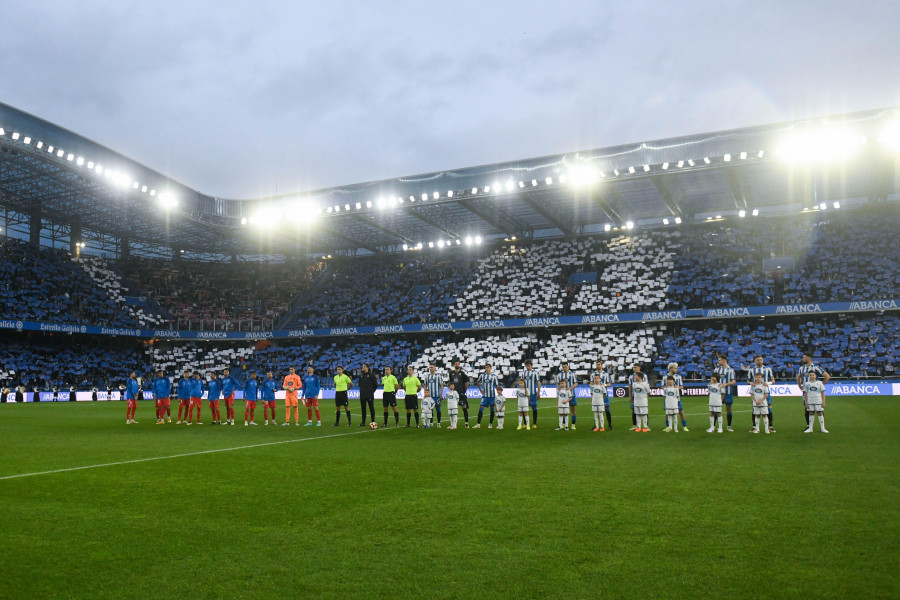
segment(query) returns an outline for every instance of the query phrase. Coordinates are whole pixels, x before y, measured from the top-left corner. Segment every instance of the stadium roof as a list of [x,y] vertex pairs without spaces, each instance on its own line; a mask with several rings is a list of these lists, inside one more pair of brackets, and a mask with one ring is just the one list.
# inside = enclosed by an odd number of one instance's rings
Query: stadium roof
[[900,151],[900,107],[672,138],[342,186],[274,197],[239,200],[212,197],[192,189],[91,140],[9,106],[0,103],[0,205],[5,209],[7,229],[22,232],[33,214],[41,214],[43,239],[62,245],[78,232],[93,251],[119,254],[126,242],[132,255],[173,256],[172,252],[203,259],[280,255],[364,254],[401,251],[419,246],[465,243],[467,239],[538,238],[583,234],[628,226],[649,227],[708,219],[740,213],[782,214],[828,203],[887,197],[898,193],[897,162]]

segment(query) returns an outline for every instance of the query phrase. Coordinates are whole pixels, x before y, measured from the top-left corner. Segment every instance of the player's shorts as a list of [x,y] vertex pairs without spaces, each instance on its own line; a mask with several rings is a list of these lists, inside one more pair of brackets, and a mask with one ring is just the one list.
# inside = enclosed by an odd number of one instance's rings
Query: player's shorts
[[431,419],[433,414],[431,410],[427,412],[423,410],[422,412],[421,410],[421,416],[424,420],[428,420]]
[[245,408],[250,409],[255,409],[257,405],[257,401],[255,400],[245,400]]
[[592,410],[595,412],[601,412],[605,410],[606,410],[606,406],[605,402],[595,403],[597,402],[592,402]]
[[724,394],[723,397],[723,404],[729,406],[733,405],[733,394]]
[[459,407],[467,410],[469,407],[468,397],[464,395],[461,395],[459,401]]
[[561,415],[568,415],[570,414],[570,410],[568,406],[563,406],[565,407],[558,407],[558,414]]
[[502,410],[498,410],[495,412],[495,416],[499,418],[501,417],[505,418],[505,408]]
[[235,393],[232,393],[225,397],[224,399],[226,406],[233,407],[235,399],[234,394]]
[[528,397],[523,399],[519,399],[517,405],[518,411],[523,412],[527,412],[531,406]]
[[313,398],[304,398],[304,405],[309,408],[314,407],[318,408],[319,404],[318,396]]
[[635,405],[634,407],[634,411],[636,415],[648,415],[649,411],[649,407],[646,405]]
[[370,402],[374,404],[374,396],[366,397],[362,397],[362,395],[359,399],[361,404],[363,406]]
[[480,406],[484,408],[493,407],[494,407],[496,402],[496,398],[494,397],[483,397],[481,401]]
[[771,408],[772,401],[772,397],[770,393],[767,397],[766,402],[767,400],[767,406],[768,404]]
[[190,402],[191,406],[195,405],[202,406],[202,398],[198,397],[191,397]]
[[335,403],[336,407],[348,406],[348,393],[345,389],[344,391],[336,391],[335,396]]
[[276,406],[276,401],[274,400],[268,400],[264,401],[264,408],[273,408],[273,410]]
[[383,408],[393,407],[397,407],[396,392],[383,392]]
[[754,404],[752,408],[752,415],[767,415],[769,410],[767,405],[762,405],[762,406]]
[[814,404],[810,403],[806,405],[809,412],[825,412],[821,403],[818,403]]
[[721,413],[722,411],[722,404],[720,403],[718,404],[709,404],[709,411],[712,413]]
[[534,407],[536,408],[538,404],[538,394],[530,394],[528,398],[528,407]]
[[405,408],[408,410],[418,410],[418,396],[415,394],[406,394],[405,399]]
[[454,407],[450,408],[448,406],[448,410],[447,412],[449,416],[457,416],[458,414],[458,408]]
[[136,408],[137,406],[137,400],[135,399],[129,399],[125,401],[127,402],[127,407],[132,408]]
[[179,406],[182,407],[189,407],[190,405],[191,399],[189,398],[179,398]]
[[679,409],[677,408],[666,408],[665,412],[667,416],[677,416],[678,414]]
[[219,403],[221,402],[217,399],[218,400],[209,400],[209,406],[213,408],[219,408]]
[[681,399],[680,401],[679,399],[677,404],[679,412],[680,411],[683,411],[683,407]]
[[171,403],[169,398],[159,398],[156,402],[156,406],[160,408],[166,407],[170,407]]
[[285,406],[288,407],[298,407],[299,404],[298,399],[295,394],[293,397],[288,397],[286,394],[285,401]]
[[572,407],[577,406],[577,400],[574,394],[575,393],[573,393],[569,402],[569,406]]

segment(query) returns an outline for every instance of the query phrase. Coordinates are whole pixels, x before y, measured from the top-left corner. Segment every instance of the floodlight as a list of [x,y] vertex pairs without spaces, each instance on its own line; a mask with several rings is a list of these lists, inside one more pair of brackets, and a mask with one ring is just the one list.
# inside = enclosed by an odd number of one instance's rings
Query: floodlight
[[475,244],[481,244],[482,242],[482,237],[479,235],[474,238]]
[[398,196],[397,201],[398,204],[403,204],[404,202],[404,198]]
[[663,224],[665,225],[669,225],[669,220],[668,218],[664,218],[663,220]]
[[513,190],[514,188],[514,184],[512,180],[510,180],[506,182],[506,189],[508,192]]
[[406,252],[409,248],[408,244],[404,244],[403,243],[402,248]]
[[334,211],[335,213],[339,213],[341,209],[342,208],[338,205],[335,205],[334,207]]
[[147,193],[148,189],[148,186],[145,185],[141,187],[141,192],[146,193]]
[[551,185],[553,182],[553,181],[552,177],[548,177],[544,180],[547,185]]
[[158,197],[161,206],[166,210],[172,209],[178,205],[177,199],[171,193],[167,192],[161,192]]
[[15,140],[19,140],[20,138],[20,133],[16,132],[15,131],[12,135],[12,139]]
[[241,221],[241,225],[246,225],[247,223],[247,218],[242,218]]
[[720,220],[718,219],[722,219],[722,216],[721,215],[717,215],[716,214],[715,219]]
[[665,170],[666,170],[669,168],[669,164],[668,162],[664,162],[662,165],[662,169]]
[[604,227],[604,231],[608,231],[607,232],[611,230],[611,225],[609,224],[605,224]]
[[841,207],[840,202],[837,202],[837,201],[833,203],[833,208],[838,209]]
[[751,216],[758,216],[759,214],[759,210],[757,209],[753,209],[751,214],[753,215]]
[[27,145],[30,145],[31,141],[32,141],[31,138],[26,136],[23,140],[23,143]]
[[151,189],[150,194],[153,197],[155,197],[157,192],[156,191],[155,189]]
[[478,189],[476,186],[474,189],[473,187],[471,192],[473,195],[478,193]]
[[54,148],[51,144],[51,146],[48,146],[47,151],[47,152],[51,154],[54,152]]
[[650,170],[650,166],[647,164],[646,163],[643,167],[644,172],[649,172]]
[[61,158],[64,156],[65,152],[61,149],[60,148],[57,152],[57,157]]
[[712,162],[710,160],[708,157],[704,157],[704,163],[708,165]]
[[762,150],[760,150],[757,155],[757,158],[763,158],[764,154],[764,151]]
[[329,207],[326,208],[326,213],[331,214],[333,212],[333,208],[329,206]]
[[626,224],[626,229],[630,230],[634,228],[634,223],[631,221],[627,221]]
[[495,182],[492,187],[494,189],[495,193],[498,193],[502,191],[502,187],[500,183],[499,182]]
[[429,242],[428,245],[429,248],[433,248],[434,246],[434,242]]
[[84,161],[83,157],[78,157],[76,161],[76,163],[78,166],[82,166],[84,165]]
[[453,198],[454,194],[454,192],[453,190],[449,190],[447,193],[447,197],[449,198]]
[[689,166],[693,167],[695,164],[693,160],[694,159],[689,159],[688,162]]
[[675,217],[674,222],[675,220],[675,224],[681,224],[682,220],[681,217]]
[[583,186],[590,185],[596,182],[598,178],[598,173],[596,169],[586,165],[576,165],[569,169],[569,178],[573,186]]
[[439,248],[443,248],[444,244],[444,241],[442,240],[438,240],[437,245]]
[[366,207],[368,208],[372,208],[373,204],[372,201],[367,201],[366,203]]
[[491,188],[490,186],[486,186],[483,188],[484,192],[485,193],[489,193]]
[[790,135],[782,141],[776,153],[780,158],[794,162],[828,162],[845,160],[851,157],[859,148],[859,136],[847,127],[837,125],[816,129],[797,132]]
[[619,176],[619,173],[618,169],[614,169],[613,172],[615,176]]
[[534,178],[531,182],[533,187],[536,187],[538,184],[537,180],[535,179]]
[[[42,149],[44,144],[43,143],[42,141],[38,141],[36,145],[37,150],[38,149]],[[0,128],[0,135],[2,135],[2,128]]]
[[519,183],[518,184],[520,189],[524,188],[525,186],[525,185],[524,181],[519,181]]
[[432,195],[433,199],[435,199],[435,200],[440,198],[440,196],[439,192],[435,191]]
[[635,172],[635,168],[632,166],[631,165],[628,169],[628,170],[630,174],[634,174]]
[[461,245],[461,240],[457,238],[455,241],[457,246],[460,245]]
[[360,210],[362,207],[361,203],[357,202],[355,205],[356,210]]
[[744,210],[739,210],[738,215],[740,218],[744,218],[746,215],[746,211]]
[[422,250],[423,246],[422,242],[420,242],[416,245],[416,249]]
[[747,156],[747,152],[741,152],[739,156],[740,159],[742,160],[746,160],[748,155]]
[[727,153],[725,153],[723,158],[724,162],[730,162],[731,160],[731,154]]
[[567,182],[567,178],[566,175],[560,175],[559,178],[559,182],[561,183],[565,183]]
[[677,164],[678,169],[679,168],[683,168],[684,164],[684,162],[683,160],[679,160]]
[[5,133],[6,133],[4,128],[0,127],[0,135],[5,135]]
[[888,149],[894,152],[900,152],[900,119],[890,124],[883,130],[878,139],[880,143]]
[[827,204],[823,202],[819,204],[819,209],[822,210],[826,210],[827,208]]
[[[429,196],[425,193],[424,192],[421,196],[421,200],[423,201],[427,201],[428,197]],[[412,202],[413,198],[411,195],[411,200]]]
[[95,168],[95,172],[98,174],[102,175],[103,173],[103,167],[99,164],[97,164]]

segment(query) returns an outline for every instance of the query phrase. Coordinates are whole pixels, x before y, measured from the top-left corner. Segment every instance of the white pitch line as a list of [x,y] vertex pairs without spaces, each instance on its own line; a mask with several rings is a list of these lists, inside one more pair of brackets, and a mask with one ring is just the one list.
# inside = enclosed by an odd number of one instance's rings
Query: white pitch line
[[83,466],[45,471],[2,476],[0,480],[5,480],[59,473],[138,463],[217,453],[284,444],[303,442],[368,433],[372,430],[365,430],[307,438],[303,438],[262,443],[243,446],[219,449],[214,449],[180,454],[146,458]]

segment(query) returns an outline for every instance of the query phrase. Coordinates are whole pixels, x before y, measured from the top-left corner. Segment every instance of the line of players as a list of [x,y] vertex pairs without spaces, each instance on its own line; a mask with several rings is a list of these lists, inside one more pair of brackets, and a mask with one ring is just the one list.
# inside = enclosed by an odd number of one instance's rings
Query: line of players
[[[441,426],[443,400],[446,400],[451,429],[457,428],[459,410],[463,409],[465,428],[469,428],[468,399],[466,392],[471,380],[458,361],[446,379],[432,363],[422,382],[410,366],[402,384],[405,394],[406,426],[410,428],[413,415],[417,428],[420,424],[418,394],[424,390],[421,405],[423,427]],[[255,411],[258,400],[263,402],[265,425],[277,425],[275,394],[279,386],[270,371],[261,382],[254,371],[242,387],[226,368],[221,378],[214,375],[205,383],[213,425],[222,425],[220,402],[226,403],[225,425],[235,425],[234,400],[237,389],[243,392],[245,405],[244,426],[256,425]],[[299,401],[301,392],[308,419],[306,426],[312,426],[314,410],[318,427],[322,424],[318,400],[321,384],[311,365],[301,378],[292,366],[281,387],[285,390],[285,426],[290,425],[292,414],[296,426],[300,425]],[[723,432],[723,406],[727,420],[725,431],[732,431],[732,409],[736,388],[736,374],[721,354],[708,386],[710,422],[707,432]],[[375,420],[374,399],[377,386],[383,386],[383,427],[388,425],[389,409],[393,409],[395,428],[400,426],[396,395],[402,385],[387,366],[381,382],[365,363],[358,381],[363,418],[358,426],[365,426],[367,410]],[[765,433],[775,433],[769,385],[775,382],[772,370],[764,365],[762,356],[756,356],[752,367],[743,367],[749,374],[753,426],[750,432],[758,433],[762,421]],[[802,391],[808,426],[805,432],[811,434],[816,416],[824,433],[825,384],[831,376],[813,364],[810,354],[804,354],[797,379]],[[526,360],[517,380],[516,398],[519,429],[537,428],[537,403],[542,382],[531,360]],[[503,429],[506,405],[499,379],[489,363],[475,382],[482,396],[475,428],[480,428],[485,410],[489,410],[489,429],[497,418],[497,429]],[[200,424],[204,383],[199,372],[186,371],[176,386],[179,407],[177,424]],[[612,382],[612,373],[598,360],[589,382],[595,431],[613,430],[608,389]],[[677,372],[678,364],[673,362],[664,376],[665,432],[677,432],[680,419],[683,431],[689,431],[682,404],[683,380]],[[558,430],[576,429],[577,423],[575,388],[578,382],[567,361],[563,362],[557,380]],[[632,414],[632,431],[649,432],[649,382],[636,363],[627,381]],[[171,382],[159,370],[151,388],[156,404],[156,424],[171,423]],[[339,365],[335,377],[335,426],[339,426],[342,408],[346,414],[347,426],[352,425],[348,394],[354,383]],[[133,371],[124,387],[127,404],[126,424],[133,424],[141,387]],[[444,398],[445,385],[449,390]]]

